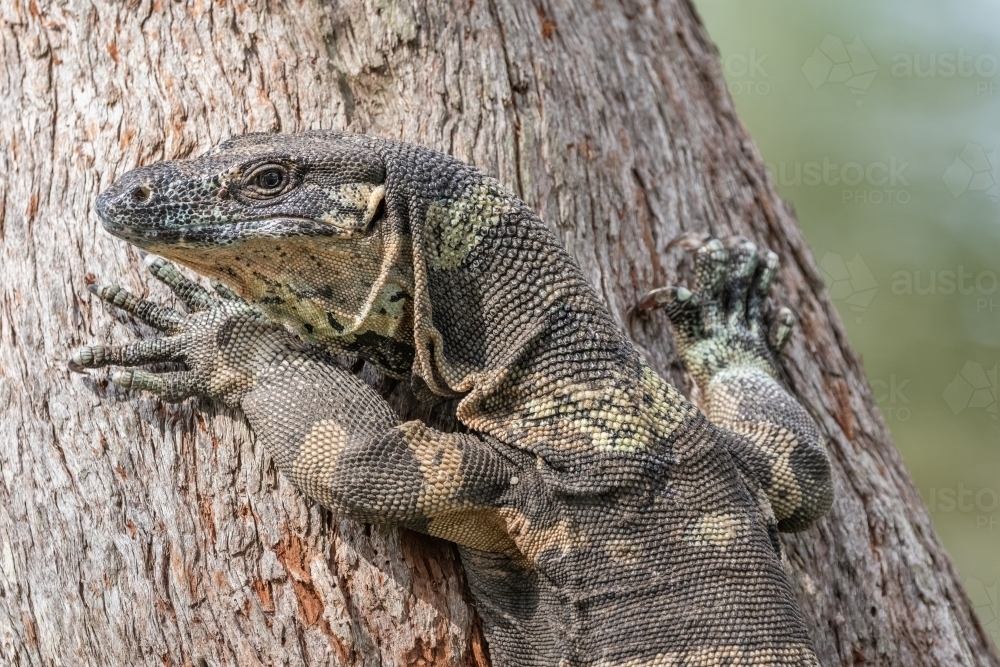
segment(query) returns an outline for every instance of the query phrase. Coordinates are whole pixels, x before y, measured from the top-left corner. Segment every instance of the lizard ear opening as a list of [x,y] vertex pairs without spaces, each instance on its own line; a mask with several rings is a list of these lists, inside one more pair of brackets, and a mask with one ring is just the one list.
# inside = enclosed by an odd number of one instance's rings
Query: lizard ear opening
[[385,215],[386,208],[385,199],[386,190],[384,185],[380,185],[374,190],[373,190],[369,199],[362,226],[366,229],[370,229],[380,221]]

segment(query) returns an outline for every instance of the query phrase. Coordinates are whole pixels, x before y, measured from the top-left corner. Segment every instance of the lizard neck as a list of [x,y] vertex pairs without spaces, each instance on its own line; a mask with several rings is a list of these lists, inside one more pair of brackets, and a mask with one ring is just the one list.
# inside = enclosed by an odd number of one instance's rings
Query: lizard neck
[[574,265],[570,265],[580,281],[567,282],[565,273],[551,291],[554,296],[527,336],[518,319],[493,334],[500,340],[514,341],[511,358],[473,375],[474,387],[459,405],[458,417],[469,426],[539,456],[561,469],[591,470],[602,459],[661,451],[676,429],[698,412],[675,388],[654,372],[643,360]]
[[594,460],[653,451],[667,442],[672,432],[696,410],[644,363],[560,241],[532,210],[493,180],[468,169],[441,180],[455,184],[454,191],[421,200],[407,211],[411,219],[420,222],[412,228],[415,290],[414,321],[415,371],[436,394],[463,395],[456,416],[468,427],[547,460],[561,469],[592,470]]

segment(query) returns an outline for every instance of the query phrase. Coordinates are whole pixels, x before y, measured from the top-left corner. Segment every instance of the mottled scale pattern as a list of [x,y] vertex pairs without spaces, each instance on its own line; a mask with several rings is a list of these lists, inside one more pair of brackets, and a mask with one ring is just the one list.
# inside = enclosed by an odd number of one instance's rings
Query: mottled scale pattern
[[[778,258],[741,239],[722,241],[689,235],[678,242],[694,254],[694,285],[653,290],[640,307],[667,309],[678,348],[706,401],[704,413],[650,368],[624,335],[580,270],[542,221],[498,181],[449,156],[394,140],[326,131],[239,136],[194,159],[156,164],[128,172],[98,198],[96,208],[109,232],[148,251],[148,268],[187,305],[184,313],[139,299],[118,287],[95,286],[94,294],[162,330],[164,336],[120,346],[92,346],[76,351],[70,364],[77,370],[115,365],[114,382],[174,400],[203,395],[240,407],[277,465],[304,493],[340,514],[363,521],[397,524],[453,541],[459,548],[494,663],[503,667],[817,665],[816,659],[784,571],[777,531],[805,529],[831,504],[829,467],[818,428],[781,382],[776,353],[792,331],[791,312],[764,313]],[[421,396],[455,398],[463,432],[444,433],[418,421],[402,422],[379,395],[333,360],[343,354],[364,358],[390,376],[409,380]],[[215,295],[184,277],[169,259],[217,281]],[[156,372],[137,367],[160,361],[181,362],[184,371]]]

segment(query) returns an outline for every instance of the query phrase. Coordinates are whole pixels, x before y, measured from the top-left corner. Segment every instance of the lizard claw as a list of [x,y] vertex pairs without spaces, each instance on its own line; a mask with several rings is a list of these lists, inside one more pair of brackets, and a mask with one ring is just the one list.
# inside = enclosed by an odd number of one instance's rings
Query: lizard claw
[[672,286],[651,290],[639,303],[637,308],[642,311],[647,311],[663,307],[671,321],[679,321],[686,318],[697,318],[699,314],[699,307],[700,302],[697,296],[688,289],[682,286]]
[[693,295],[689,290],[683,287],[666,287],[652,290],[646,294],[644,298],[640,301],[637,307],[641,310],[646,311],[662,307],[665,307],[674,302],[686,302],[690,300]]
[[682,234],[676,237],[669,242],[666,248],[667,252],[675,248],[680,248],[686,250],[694,250],[702,245],[712,237],[708,233],[690,231]]
[[72,355],[67,365],[68,365],[70,372],[87,375],[87,370],[90,366],[86,363],[89,355],[83,352],[88,348],[81,348]]
[[773,319],[768,333],[769,343],[775,351],[780,352],[786,344],[794,328],[796,322],[796,318],[792,311],[786,307],[781,307]]

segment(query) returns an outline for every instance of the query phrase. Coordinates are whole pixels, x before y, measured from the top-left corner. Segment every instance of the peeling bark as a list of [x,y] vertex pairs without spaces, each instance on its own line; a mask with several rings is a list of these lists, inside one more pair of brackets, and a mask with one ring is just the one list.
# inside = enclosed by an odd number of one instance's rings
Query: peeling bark
[[674,281],[678,256],[666,251],[667,242],[685,229],[744,234],[777,251],[784,261],[777,297],[798,312],[802,325],[786,358],[789,381],[828,436],[838,498],[829,514],[808,532],[785,538],[801,603],[824,665],[999,665],[1000,660],[978,622],[891,439],[791,212],[778,198],[755,146],[736,117],[712,43],[686,0],[597,0],[584,12],[566,0],[370,0],[334,4],[313,0],[5,0],[0,7],[0,157],[5,177],[0,182],[0,475],[0,658],[14,665],[488,665],[488,654],[452,547],[421,535],[341,521],[294,491],[253,441],[241,417],[203,402],[173,406],[116,390],[101,376],[70,376],[65,361],[81,343],[134,339],[142,327],[95,304],[83,289],[88,280],[112,281],[159,299],[166,295],[139,270],[135,252],[101,231],[91,207],[95,194],[127,169],[161,159],[189,156],[241,132],[339,128],[389,136],[437,148],[473,163],[509,184],[551,225],[593,280],[613,312],[656,369],[689,390],[660,314],[639,318],[631,308],[648,289]]

